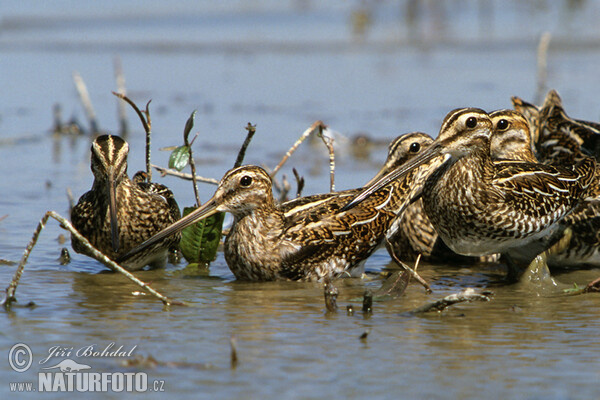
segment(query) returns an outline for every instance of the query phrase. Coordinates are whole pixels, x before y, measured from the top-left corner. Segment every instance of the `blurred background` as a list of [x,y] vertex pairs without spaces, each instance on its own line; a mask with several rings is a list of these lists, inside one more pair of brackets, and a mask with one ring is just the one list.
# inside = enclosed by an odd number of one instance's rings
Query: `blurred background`
[[[17,261],[43,213],[49,209],[68,216],[68,188],[76,199],[91,187],[93,178],[89,167],[90,125],[72,78],[75,71],[84,79],[100,131],[120,134],[115,65],[122,69],[127,93],[141,108],[151,99],[153,164],[167,166],[169,152],[158,149],[181,144],[184,125],[191,112],[197,109],[194,150],[199,174],[218,179],[232,166],[250,121],[258,130],[247,152],[246,162],[273,168],[302,132],[318,119],[328,125],[336,144],[336,189],[359,187],[373,176],[385,158],[388,143],[399,134],[420,130],[435,136],[446,113],[457,107],[473,106],[491,110],[510,107],[511,95],[539,103],[550,87],[558,90],[571,117],[596,121],[600,120],[600,2],[588,0],[437,0],[355,1],[268,0],[224,1],[20,0],[0,3],[0,259]],[[332,383],[344,381],[343,397],[365,397],[372,394],[404,393],[409,397],[430,397],[444,393],[465,399],[487,391],[501,397],[548,398],[596,397],[597,365],[592,348],[597,348],[597,302],[562,307],[559,299],[552,306],[508,288],[505,301],[494,302],[497,312],[470,320],[402,319],[393,305],[372,319],[354,318],[322,319],[322,287],[303,286],[291,296],[278,286],[244,286],[234,283],[221,253],[202,279],[183,279],[175,273],[147,276],[172,294],[213,309],[178,310],[172,320],[156,317],[156,302],[127,301],[120,312],[113,310],[110,297],[122,293],[95,261],[73,253],[73,263],[62,267],[57,261],[64,233],[54,221],[49,223],[32,255],[18,295],[45,305],[30,313],[7,316],[1,350],[18,340],[40,341],[38,351],[61,342],[79,344],[121,337],[133,344],[141,341],[141,349],[167,361],[202,360],[219,366],[229,350],[229,336],[236,333],[246,354],[237,375],[225,367],[203,372],[189,381],[189,370],[158,370],[171,381],[170,391],[196,393],[204,384],[222,397],[267,396],[272,389],[288,397],[334,397],[340,394]],[[280,172],[290,177],[294,166],[306,179],[305,194],[329,191],[328,160],[324,147],[318,142],[301,146]],[[144,131],[135,114],[127,107],[130,175],[144,168]],[[489,277],[462,271],[461,278],[430,276],[439,294],[464,285],[489,285]],[[154,171],[154,179],[171,187],[181,207],[195,203],[191,183],[172,177],[162,178]],[[77,122],[84,134],[53,136],[56,106],[60,108],[62,123]],[[375,339],[356,362],[357,337],[366,327],[376,331]],[[378,271],[390,261],[385,250],[370,258],[366,268]],[[507,316],[506,307],[533,303],[533,312]],[[406,301],[421,304],[426,299],[416,287]],[[200,185],[200,198],[206,201],[216,187]],[[5,267],[0,280],[7,285],[15,268]],[[131,307],[140,311],[138,326],[131,326]],[[594,271],[575,280],[581,284],[598,275]],[[586,320],[566,336],[576,318]],[[275,319],[263,308],[273,307]]]

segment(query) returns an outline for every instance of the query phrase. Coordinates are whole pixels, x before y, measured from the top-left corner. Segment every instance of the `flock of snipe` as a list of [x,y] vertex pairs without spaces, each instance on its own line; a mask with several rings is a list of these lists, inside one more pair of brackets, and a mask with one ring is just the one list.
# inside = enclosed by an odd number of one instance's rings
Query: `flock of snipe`
[[[224,243],[225,259],[236,278],[246,280],[316,280],[353,274],[360,271],[365,260],[383,243],[400,259],[411,260],[419,254],[427,258],[478,260],[483,256],[500,255],[507,265],[509,279],[516,279],[537,256],[544,253],[550,266],[600,265],[600,214],[597,158],[600,154],[600,124],[572,119],[565,113],[558,93],[550,91],[541,107],[513,97],[514,110],[502,110],[489,113],[477,108],[456,109],[448,113],[435,140],[421,131],[402,135],[390,144],[388,158],[378,174],[362,188],[302,197],[283,203],[275,202],[271,178],[265,170],[256,166],[243,166],[227,172],[210,200],[182,219],[171,191],[163,185],[145,182],[143,176],[127,177],[127,143],[117,136],[106,135],[97,138],[92,145],[91,167],[95,178],[92,189],[81,197],[71,214],[73,224],[95,247],[130,270],[164,265],[168,251],[177,246],[181,229],[218,212],[229,212],[235,218]],[[85,253],[81,244],[73,239],[73,249]]]

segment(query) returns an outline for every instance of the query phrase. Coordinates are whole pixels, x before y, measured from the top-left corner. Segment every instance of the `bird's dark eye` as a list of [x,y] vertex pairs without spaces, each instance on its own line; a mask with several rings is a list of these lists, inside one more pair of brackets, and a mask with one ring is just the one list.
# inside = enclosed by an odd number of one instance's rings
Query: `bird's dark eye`
[[477,118],[475,117],[469,117],[466,121],[466,126],[469,128],[475,128],[477,124]]
[[420,149],[420,144],[416,142],[415,142],[411,144],[409,150],[410,152],[417,153]]
[[240,179],[240,185],[245,187],[249,186],[252,182],[252,178],[250,176],[246,175]]
[[497,126],[496,126],[498,130],[504,130],[508,129],[509,125],[509,123],[506,119],[502,119],[498,121]]

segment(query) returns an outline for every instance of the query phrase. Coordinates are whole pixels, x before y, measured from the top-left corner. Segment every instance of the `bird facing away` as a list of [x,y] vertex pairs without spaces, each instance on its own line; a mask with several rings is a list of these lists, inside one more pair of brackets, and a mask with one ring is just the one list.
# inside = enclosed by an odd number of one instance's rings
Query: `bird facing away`
[[400,168],[389,173],[367,188],[342,209],[348,209],[359,203],[371,193],[391,184],[396,179],[420,164],[436,158],[447,157],[441,166],[433,169],[423,186],[422,194],[425,211],[442,239],[451,249],[459,254],[477,256],[499,253],[506,254],[513,264],[508,277],[515,280],[522,271],[548,244],[540,244],[540,239],[552,236],[558,228],[557,224],[583,199],[594,177],[596,164],[592,158],[585,158],[571,169],[520,161],[493,161],[490,152],[491,140],[494,129],[492,119],[484,110],[473,108],[452,110],[444,119],[438,137],[427,150]]
[[[110,258],[114,260],[180,218],[180,211],[171,191],[163,185],[143,182],[143,179],[130,180],[127,174],[127,158],[129,146],[122,138],[112,135],[104,135],[95,139],[91,147],[91,167],[94,177],[94,181],[91,190],[82,195],[77,204],[71,211],[71,220],[73,225],[92,245]],[[138,270],[147,265],[154,267],[163,267],[166,263],[167,250],[178,245],[180,234],[173,234],[121,265],[128,270]],[[73,236],[72,245],[76,252],[90,255],[87,249]]]
[[376,193],[368,200],[351,211],[340,212],[340,208],[358,193],[359,189],[298,198],[283,204],[277,204],[273,198],[271,177],[261,168],[256,166],[243,166],[228,171],[221,180],[213,197],[200,207],[124,256],[124,260],[169,235],[217,212],[230,212],[235,218],[225,242],[224,250],[226,262],[237,279],[258,281],[271,280],[318,280],[350,274],[364,262],[381,243],[387,233],[395,229],[396,215],[404,209],[413,193],[413,188],[422,184],[421,177],[431,165],[427,164],[404,177],[397,186],[384,188]]

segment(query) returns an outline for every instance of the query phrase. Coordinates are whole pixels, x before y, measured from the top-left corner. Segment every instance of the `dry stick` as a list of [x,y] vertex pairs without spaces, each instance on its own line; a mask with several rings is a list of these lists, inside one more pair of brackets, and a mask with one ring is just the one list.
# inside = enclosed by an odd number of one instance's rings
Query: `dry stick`
[[[126,95],[125,78],[122,65],[121,59],[118,55],[114,59],[114,67],[115,77],[117,88],[117,92]],[[120,122],[120,133],[125,139],[128,134],[128,125],[127,114],[126,110],[125,103],[119,101],[117,103],[119,120]]]
[[79,96],[90,124],[91,134],[95,134],[99,132],[98,124],[93,106],[92,105],[88,90],[83,79],[77,71],[73,71],[73,77],[74,83]]
[[[157,170],[161,175],[168,175],[178,177],[187,180],[193,180],[193,176],[191,174],[177,171],[176,170],[164,168],[153,164],[150,165]],[[197,181],[204,183],[212,184],[214,185],[218,185],[219,181],[215,179],[211,178],[201,177],[203,176],[196,175],[195,177]]]
[[75,202],[72,191],[70,187],[67,187],[66,192],[67,197],[69,206],[69,215],[71,214],[71,210],[72,210],[75,204]]
[[152,182],[151,162],[150,164],[151,152],[150,148],[151,144],[151,121],[149,109],[149,105],[151,100],[147,102],[145,110],[143,111],[140,110],[135,103],[124,94],[115,92],[111,92],[116,96],[122,99],[128,103],[134,109],[141,121],[143,126],[146,133],[146,172],[148,176],[148,182]]
[[250,143],[253,137],[256,132],[256,125],[253,125],[249,122],[246,127],[247,133],[245,140],[240,149],[237,156],[234,166],[234,168],[241,166],[245,157],[246,150]]
[[339,293],[338,289],[328,280],[324,283],[324,295],[325,305],[328,312],[331,313],[335,312],[337,309],[337,297]]
[[330,170],[330,192],[334,192],[335,190],[334,178],[335,172],[335,160],[333,144],[333,138],[324,135],[323,130],[328,128],[324,125],[322,123],[319,127],[318,135],[323,141],[328,150],[329,154]]
[[300,137],[293,145],[284,156],[278,165],[274,168],[270,174],[271,177],[274,177],[283,165],[296,150],[301,143],[313,132],[318,128],[326,127],[322,121],[318,120],[311,125],[308,129],[304,131]]
[[297,184],[297,189],[296,196],[297,198],[301,196],[302,191],[304,187],[305,182],[303,177],[299,175],[298,171],[294,168],[292,170],[296,180]]
[[544,97],[544,93],[546,89],[547,77],[547,60],[549,44],[550,44],[551,35],[549,32],[545,32],[541,36],[537,51],[537,85],[536,104],[541,104]]
[[[281,180],[281,187],[279,199],[279,202],[282,203],[288,200],[288,194],[290,190],[291,186],[285,174],[283,174]],[[275,178],[273,181],[276,182]]]
[[[193,184],[194,192],[196,200],[196,206],[200,206],[201,203],[200,200],[197,183],[195,163],[192,149],[191,144],[188,140],[187,135],[184,135],[184,145],[187,146],[189,155],[189,161],[191,169],[191,176]],[[197,133],[192,142],[192,144],[198,135]]]
[[[426,289],[427,293],[432,293],[432,290],[430,286],[416,271],[421,258],[421,254],[418,255],[416,260],[414,269],[409,266],[400,260],[394,252],[390,250],[390,253],[394,261],[402,267],[408,272]],[[387,236],[385,239],[389,249],[393,248]]]
[[493,293],[485,291],[481,293],[477,293],[473,288],[467,288],[460,292],[449,295],[432,303],[427,304],[409,312],[412,314],[427,313],[425,312],[435,311],[440,312],[451,305],[463,302],[482,301],[490,301],[490,295]]
[[6,290],[6,297],[2,300],[2,304],[5,308],[9,308],[12,303],[16,301],[15,293],[26,263],[29,256],[35,245],[42,230],[45,226],[49,217],[52,217],[73,234],[91,253],[93,258],[99,261],[114,271],[119,272],[124,275],[133,282],[162,301],[164,305],[168,306],[172,304],[179,305],[184,305],[184,303],[178,301],[174,301],[161,294],[110,259],[90,244],[88,240],[84,237],[71,225],[69,221],[53,211],[48,211],[41,220],[36,229],[31,240],[27,246],[13,278]]
[[600,278],[598,278],[593,281],[587,284],[585,288],[584,289],[584,293],[595,292],[596,292],[600,291],[599,287],[600,285]]
[[235,369],[237,367],[239,360],[237,352],[237,340],[233,334],[230,338],[230,345],[231,349],[230,354],[230,365],[231,369]]

